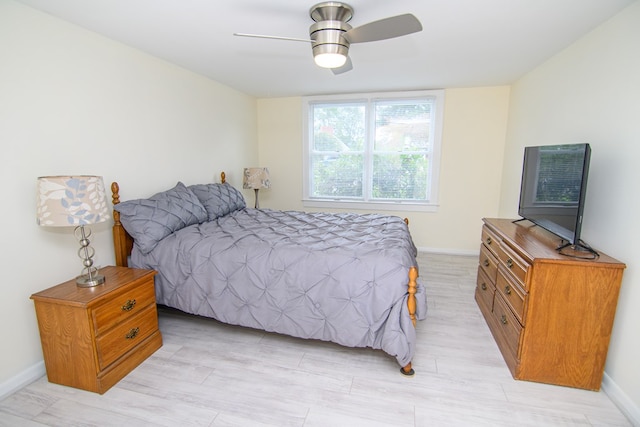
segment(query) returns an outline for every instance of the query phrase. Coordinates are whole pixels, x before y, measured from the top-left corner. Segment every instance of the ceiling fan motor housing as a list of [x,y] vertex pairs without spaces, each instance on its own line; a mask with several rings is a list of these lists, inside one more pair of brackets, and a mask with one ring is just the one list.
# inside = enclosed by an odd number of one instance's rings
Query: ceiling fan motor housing
[[343,36],[345,32],[353,28],[347,22],[353,17],[353,9],[349,5],[338,2],[324,2],[313,6],[310,10],[310,16],[315,22],[309,29],[310,37],[312,41],[312,52],[314,57],[323,54],[338,54],[347,58],[350,44],[348,40]]
[[312,43],[312,49],[314,56],[321,53],[338,53],[347,56],[350,44],[343,35],[347,31],[352,28],[348,23],[337,21],[321,21],[312,25],[309,30]]

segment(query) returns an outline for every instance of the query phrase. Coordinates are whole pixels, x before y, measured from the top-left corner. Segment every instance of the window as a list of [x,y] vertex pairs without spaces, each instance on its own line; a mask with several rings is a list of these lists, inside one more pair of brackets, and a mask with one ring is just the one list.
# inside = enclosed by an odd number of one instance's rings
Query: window
[[315,207],[353,207],[404,210],[434,210],[437,203],[437,184],[444,91],[421,91],[415,92],[308,97],[304,99],[305,140],[304,163],[304,205]]

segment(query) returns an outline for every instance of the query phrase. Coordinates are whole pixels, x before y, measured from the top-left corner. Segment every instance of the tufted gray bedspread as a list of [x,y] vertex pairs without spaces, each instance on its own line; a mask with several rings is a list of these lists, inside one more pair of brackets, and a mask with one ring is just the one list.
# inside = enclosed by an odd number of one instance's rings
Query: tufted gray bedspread
[[[397,216],[313,213],[251,209],[242,209],[209,222],[188,226],[165,237],[152,251],[145,255],[134,247],[130,266],[157,270],[156,288],[157,302],[190,313],[214,318],[220,321],[298,337],[331,341],[348,347],[369,347],[382,350],[395,357],[402,367],[411,361],[415,348],[416,334],[408,313],[407,298],[408,269],[416,264],[416,251],[406,224]],[[426,299],[423,287],[419,283],[417,294],[417,318],[422,320],[426,313]]]

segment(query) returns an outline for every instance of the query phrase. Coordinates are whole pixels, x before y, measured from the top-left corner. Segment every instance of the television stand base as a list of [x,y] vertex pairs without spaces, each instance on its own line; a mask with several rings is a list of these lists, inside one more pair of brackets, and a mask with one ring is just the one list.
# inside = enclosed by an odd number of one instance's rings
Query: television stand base
[[[566,242],[558,246],[556,250],[559,254],[570,257],[588,259],[595,259],[599,257],[599,253],[592,248],[587,244],[581,241],[578,242],[572,245],[570,242]],[[592,256],[586,257],[581,255],[588,252]],[[570,251],[572,252],[562,251],[566,249],[572,250]]]

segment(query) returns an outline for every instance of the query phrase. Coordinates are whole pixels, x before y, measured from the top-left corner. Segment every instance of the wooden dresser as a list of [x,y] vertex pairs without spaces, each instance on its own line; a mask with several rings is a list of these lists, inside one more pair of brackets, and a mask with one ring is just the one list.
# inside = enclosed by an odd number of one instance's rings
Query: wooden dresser
[[484,219],[475,297],[482,313],[514,378],[519,379],[593,390],[600,389],[624,267],[624,264],[604,254],[593,260],[586,259],[591,253],[566,249],[562,251],[575,257],[561,255],[556,250],[560,238],[527,221],[515,222],[508,219]]
[[100,393],[104,393],[154,352],[162,346],[162,338],[158,326],[154,284],[155,271],[110,266],[99,270],[106,278],[105,284],[90,288],[77,287],[74,279],[30,296],[34,301],[48,381]]

